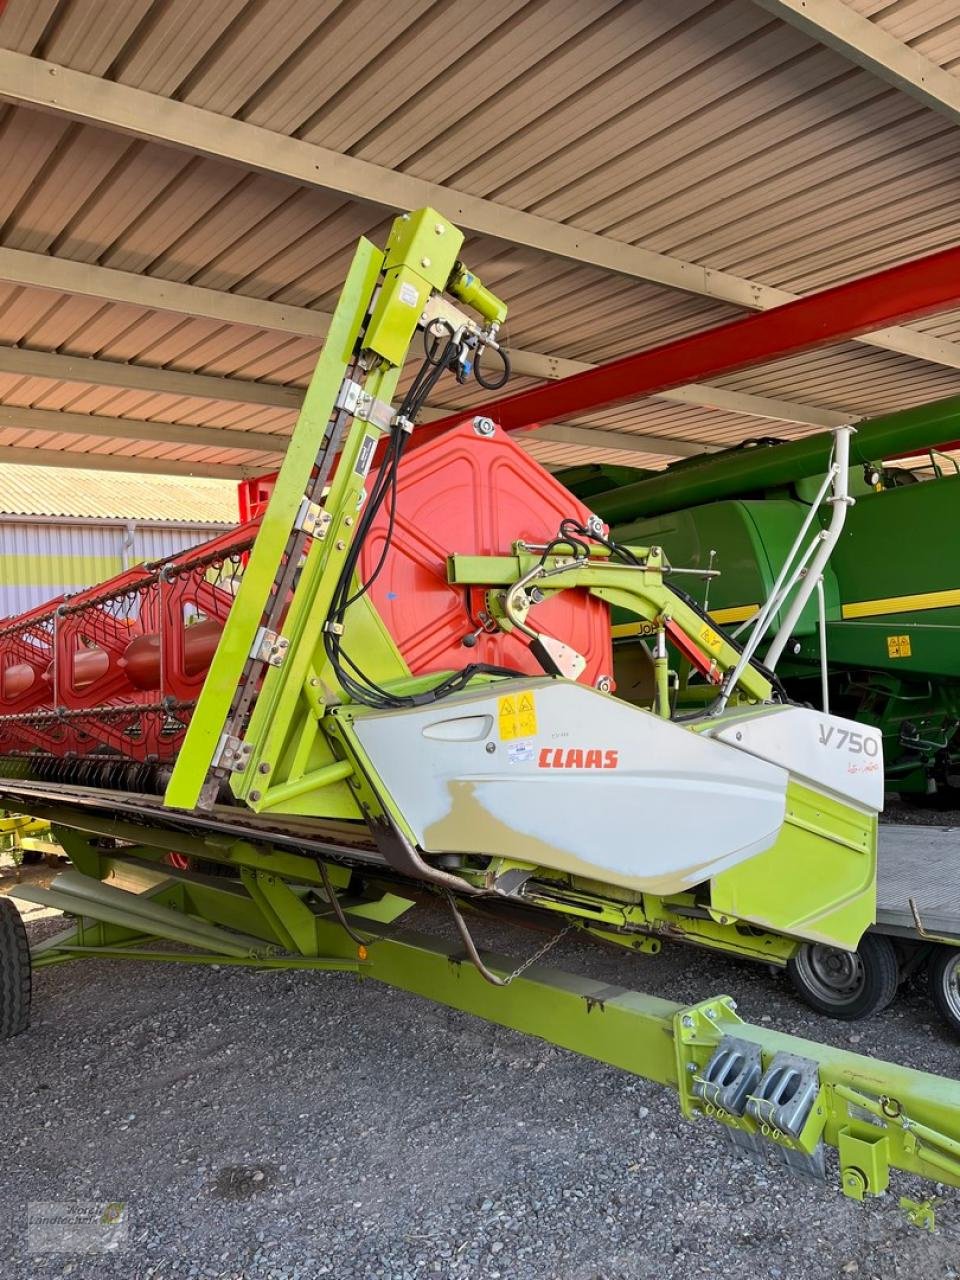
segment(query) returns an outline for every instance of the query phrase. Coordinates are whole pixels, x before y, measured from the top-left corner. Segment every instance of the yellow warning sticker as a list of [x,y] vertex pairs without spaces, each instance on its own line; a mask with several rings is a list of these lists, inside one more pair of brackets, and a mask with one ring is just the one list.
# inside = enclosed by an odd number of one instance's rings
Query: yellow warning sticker
[[911,639],[909,635],[895,635],[887,637],[887,642],[888,656],[893,659],[900,658],[906,658],[912,656]]
[[498,725],[500,738],[505,741],[513,739],[535,736],[537,732],[537,719],[534,695],[531,691],[519,694],[503,696],[498,699]]
[[720,635],[704,623],[699,632],[699,640],[709,651],[715,654],[719,653],[722,647],[722,639]]

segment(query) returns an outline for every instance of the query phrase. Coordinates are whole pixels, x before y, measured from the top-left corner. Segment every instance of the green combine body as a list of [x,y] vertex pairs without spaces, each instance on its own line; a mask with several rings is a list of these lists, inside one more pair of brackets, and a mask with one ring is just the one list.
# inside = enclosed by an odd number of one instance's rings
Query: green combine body
[[[881,461],[891,453],[954,439],[960,429],[960,401],[953,399],[859,425],[853,452],[863,466],[851,471],[851,494],[857,498],[823,577],[830,710],[882,730],[887,788],[903,795],[953,800],[960,777],[960,566],[957,513],[960,508],[960,474],[946,474],[934,461],[931,479]],[[691,578],[685,588],[729,632],[744,626],[766,598],[819,488],[814,473],[826,465],[831,437],[823,435],[788,444],[765,442],[677,463],[661,474],[609,467],[570,469],[557,477],[611,525],[617,540],[662,545],[672,566],[718,571],[713,579]],[[821,655],[817,596],[807,603],[776,670],[793,698],[821,707]],[[632,643],[626,619],[617,619],[622,644]],[[786,614],[783,607],[774,614],[767,634],[772,635]],[[680,693],[694,702],[703,691],[689,685]],[[830,517],[826,505],[817,515],[823,527]]]

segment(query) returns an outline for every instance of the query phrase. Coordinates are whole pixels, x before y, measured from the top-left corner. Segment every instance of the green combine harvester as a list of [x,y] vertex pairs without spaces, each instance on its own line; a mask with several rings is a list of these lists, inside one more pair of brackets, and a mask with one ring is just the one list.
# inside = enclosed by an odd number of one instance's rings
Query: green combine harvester
[[[27,953],[18,913],[0,898],[0,1037],[28,1026],[31,970],[90,957],[349,972],[471,1012],[675,1088],[684,1114],[721,1126],[742,1148],[775,1151],[789,1167],[823,1175],[826,1147],[838,1150],[842,1190],[854,1199],[886,1191],[892,1168],[960,1186],[960,1083],[745,1023],[725,995],[685,1006],[546,968],[542,957],[570,929],[651,955],[669,938],[767,964],[860,974],[856,1014],[882,1007],[897,991],[898,957],[877,935],[877,817],[884,798],[881,729],[792,702],[770,664],[717,628],[656,545],[621,539],[487,416],[469,416],[417,448],[416,418],[441,377],[503,386],[510,364],[498,341],[507,308],[459,261],[463,234],[428,208],[397,219],[384,250],[361,239],[265,514],[216,539],[0,623],[0,805],[51,822],[73,865],[49,886],[19,892],[68,914],[69,928]],[[850,430],[838,428],[817,489],[833,514],[801,552],[811,566],[771,643],[784,647],[848,516]],[[476,939],[481,917],[538,924],[550,935],[521,960],[484,951]],[[635,680],[615,677],[611,609],[650,642]],[[672,652],[711,693],[698,709],[677,704]],[[406,916],[425,899],[445,914],[445,938],[411,929]],[[923,957],[952,975],[957,951],[935,940]]]
[[[909,469],[887,460],[932,450],[960,437],[960,399],[955,398],[860,423],[851,445],[851,506],[841,538],[817,588],[792,627],[776,670],[792,697],[803,703],[832,710],[878,729],[882,733],[887,789],[909,799],[955,806],[960,800],[960,555],[957,514],[960,509],[960,476],[956,462],[931,451],[925,470]],[[765,439],[683,461],[655,474],[614,467],[584,467],[561,472],[558,478],[612,526],[616,539],[661,545],[670,564],[713,571],[716,576],[691,581],[689,593],[729,635],[749,631],[812,505],[817,502],[833,439],[826,433],[789,443]],[[620,616],[614,626],[622,645],[619,661],[630,662],[631,622]],[[786,615],[787,600],[771,613],[763,642],[768,645]],[[686,686],[675,695],[695,702],[704,690]],[[828,503],[817,507],[816,520],[825,527],[831,510]]]

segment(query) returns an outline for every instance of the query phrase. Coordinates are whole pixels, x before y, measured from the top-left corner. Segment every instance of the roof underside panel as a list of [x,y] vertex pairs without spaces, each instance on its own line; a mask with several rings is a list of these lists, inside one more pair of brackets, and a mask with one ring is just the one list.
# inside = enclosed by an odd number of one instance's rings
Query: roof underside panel
[[[746,0],[496,0],[478,8],[473,0],[400,0],[386,7],[377,0],[10,0],[0,18],[0,46],[326,148],[579,229],[794,293],[813,291],[955,243],[960,166],[957,125]],[[328,191],[276,176],[24,106],[0,106],[0,246],[316,311],[330,311],[358,235],[383,236],[393,211]],[[319,341],[292,333],[0,282],[0,344],[139,367],[302,389],[314,365]],[[520,350],[584,362],[604,361],[721,323],[741,313],[729,304],[485,236],[469,235],[464,256],[511,305],[506,340]],[[4,423],[0,445],[259,468],[267,455],[256,450],[82,433],[77,414],[283,436],[292,428],[293,409],[110,384],[7,374],[0,363],[0,406],[71,414],[65,431]],[[721,379],[722,388],[862,417],[957,392],[958,368],[849,343]],[[716,443],[812,428],[660,401],[593,414],[584,426]],[[847,0],[854,9],[949,72],[960,66],[960,11],[951,0]],[[540,440],[526,446],[550,464],[594,458],[661,466],[666,456],[600,451]],[[912,326],[932,338],[960,345],[960,310]],[[436,397],[437,406],[470,406],[470,390],[453,386]]]

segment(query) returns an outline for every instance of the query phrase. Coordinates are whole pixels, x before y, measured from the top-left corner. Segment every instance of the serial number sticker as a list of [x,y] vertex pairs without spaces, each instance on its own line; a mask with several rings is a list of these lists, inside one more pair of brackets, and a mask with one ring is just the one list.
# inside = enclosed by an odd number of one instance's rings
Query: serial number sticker
[[508,760],[510,764],[532,763],[536,757],[536,749],[531,741],[516,741],[510,743],[507,749]]
[[519,694],[503,696],[498,699],[498,729],[501,740],[506,741],[534,737],[538,732],[535,702],[533,693],[527,692]]
[[705,624],[701,628],[699,634],[699,640],[708,650],[715,654],[719,653],[722,647],[722,639],[720,635]]
[[893,659],[900,658],[906,658],[912,656],[911,639],[909,635],[896,635],[887,637],[887,642],[888,656]]
[[368,475],[373,458],[376,442],[376,438],[371,435],[365,435],[361,445],[355,469],[355,473],[364,478]]
[[419,293],[418,288],[409,282],[404,282],[400,284],[399,293],[399,300],[406,305],[413,307],[419,307]]

